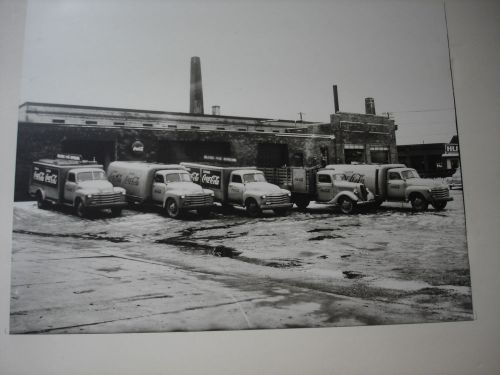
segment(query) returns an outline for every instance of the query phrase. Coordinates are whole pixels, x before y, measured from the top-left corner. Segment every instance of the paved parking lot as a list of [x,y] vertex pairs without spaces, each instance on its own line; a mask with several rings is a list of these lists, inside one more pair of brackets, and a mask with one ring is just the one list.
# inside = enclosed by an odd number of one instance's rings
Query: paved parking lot
[[184,220],[172,220],[153,210],[145,211],[125,210],[122,217],[114,218],[105,213],[89,219],[80,219],[65,209],[38,210],[34,202],[15,202],[12,264],[11,333],[97,333],[313,327],[469,320],[473,317],[462,198],[461,191],[451,191],[454,201],[442,212],[413,213],[409,205],[385,204],[376,211],[352,216],[341,215],[314,204],[305,212],[293,211],[288,217],[276,217],[269,213],[258,219],[248,218],[241,209],[228,214],[214,213],[209,219],[201,220],[191,214]]

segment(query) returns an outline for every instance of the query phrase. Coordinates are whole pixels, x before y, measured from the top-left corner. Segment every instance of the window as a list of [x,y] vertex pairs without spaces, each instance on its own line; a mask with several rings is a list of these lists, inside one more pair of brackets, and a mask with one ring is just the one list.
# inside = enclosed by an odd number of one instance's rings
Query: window
[[143,123],[143,126],[146,127],[151,127],[154,125],[150,123]]
[[227,130],[223,127],[217,127],[216,130]]
[[233,175],[232,178],[232,182],[237,183],[242,183],[242,179],[240,175]]
[[114,122],[114,125],[122,126],[126,124],[123,122]]
[[403,171],[402,174],[403,178],[406,179],[415,178],[419,178],[419,176],[415,169],[411,169],[409,170]]
[[321,183],[332,183],[330,175],[320,174],[318,174],[318,182]]
[[158,175],[155,175],[154,181],[157,183],[164,183],[164,176],[160,174],[156,174]]
[[336,174],[332,176],[335,181],[344,181],[346,180],[346,176],[343,174]]
[[266,182],[264,175],[261,173],[250,173],[252,174],[247,174],[243,175],[243,180],[245,183],[256,182]]
[[65,122],[65,120],[59,119],[52,119],[52,123],[60,124],[64,124]]
[[187,173],[172,173],[165,175],[166,183],[177,182],[181,182],[179,181],[186,182],[191,182],[191,178],[189,173],[185,172]]
[[196,129],[194,130],[199,129],[201,128],[198,126],[191,126],[191,129]]
[[177,127],[177,125],[168,125],[168,128],[171,128],[176,129]]
[[260,132],[264,132],[266,130],[258,128],[254,130],[256,130],[256,131]]
[[238,131],[247,131],[247,129],[239,128]]
[[74,173],[69,173],[68,176],[68,181],[71,182],[76,182],[75,175]]
[[401,180],[401,177],[399,173],[397,172],[389,172],[389,180]]
[[92,121],[89,120],[85,121],[85,124],[90,125],[96,125],[97,123],[97,121]]

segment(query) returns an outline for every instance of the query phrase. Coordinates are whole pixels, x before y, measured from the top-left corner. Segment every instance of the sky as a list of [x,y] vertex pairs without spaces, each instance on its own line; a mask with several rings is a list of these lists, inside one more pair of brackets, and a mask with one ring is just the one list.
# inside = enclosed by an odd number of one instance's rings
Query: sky
[[82,0],[38,0],[28,2],[20,104],[27,101],[182,112],[189,112],[190,56],[199,56],[201,60],[205,113],[211,113],[211,105],[220,105],[222,115],[249,116],[298,120],[300,111],[306,121],[328,122],[333,109],[332,84],[338,85],[340,111],[364,113],[364,97],[374,97],[377,113],[391,112],[399,127],[396,135],[398,144],[448,142],[456,132],[443,5],[440,1],[381,0],[347,1],[302,1],[186,0],[182,1]]

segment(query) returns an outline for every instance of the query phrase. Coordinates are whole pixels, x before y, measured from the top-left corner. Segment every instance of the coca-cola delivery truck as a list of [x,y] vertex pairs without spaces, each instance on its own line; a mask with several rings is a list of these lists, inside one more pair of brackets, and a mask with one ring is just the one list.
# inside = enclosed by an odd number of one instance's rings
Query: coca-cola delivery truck
[[106,178],[103,166],[94,161],[82,160],[81,155],[67,154],[59,154],[53,159],[41,159],[33,163],[28,193],[37,199],[38,208],[44,208],[49,204],[58,204],[72,206],[78,216],[83,217],[89,210],[110,209],[115,216],[120,215],[123,207],[127,205],[125,198],[125,190],[119,187],[114,187]]
[[126,191],[128,201],[140,204],[149,203],[162,207],[170,218],[179,218],[185,211],[196,210],[201,216],[207,216],[210,212],[213,205],[214,192],[203,188],[192,182],[190,174],[183,166],[175,164],[163,164],[132,161],[117,161],[110,163],[108,169],[108,180],[115,186],[123,187]]
[[324,168],[331,171],[344,174],[351,180],[357,179],[365,184],[375,195],[376,204],[380,204],[386,201],[410,202],[414,211],[425,211],[430,203],[437,210],[443,210],[446,206],[448,201],[454,200],[450,195],[448,186],[437,180],[427,179],[420,178],[420,177],[415,169],[406,167],[404,164],[346,164],[344,165],[329,165]]
[[192,163],[181,163],[190,173],[194,182],[213,190],[215,195],[215,200],[224,205],[233,205],[245,207],[250,216],[255,217],[259,215],[262,210],[272,210],[279,215],[285,215],[292,206],[290,200],[291,192],[267,182],[262,172],[252,167],[224,167]]

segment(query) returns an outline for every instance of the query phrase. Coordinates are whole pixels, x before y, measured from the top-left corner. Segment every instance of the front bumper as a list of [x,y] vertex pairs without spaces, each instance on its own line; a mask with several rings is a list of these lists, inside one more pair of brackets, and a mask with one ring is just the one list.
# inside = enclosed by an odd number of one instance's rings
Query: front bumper
[[432,197],[432,201],[435,202],[452,201],[455,199],[452,197],[446,197],[440,198],[436,197]]
[[278,204],[270,202],[265,202],[261,204],[260,207],[262,210],[267,209],[289,208],[288,209],[292,208],[293,204],[294,203],[280,203]]
[[127,206],[127,202],[125,201],[121,202],[115,202],[102,204],[102,203],[89,202],[86,206],[87,208],[92,209],[99,209],[118,208],[124,208]]

